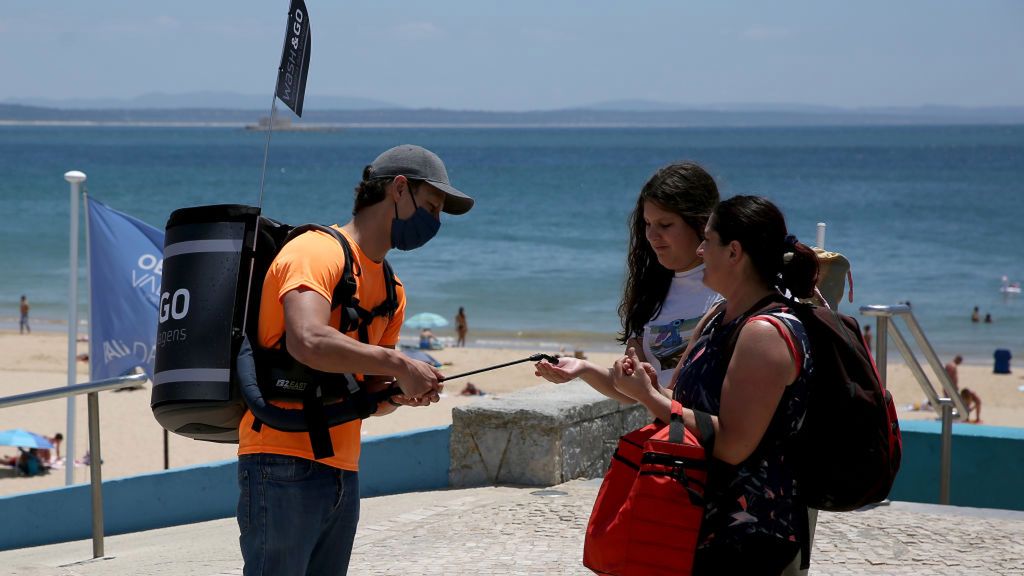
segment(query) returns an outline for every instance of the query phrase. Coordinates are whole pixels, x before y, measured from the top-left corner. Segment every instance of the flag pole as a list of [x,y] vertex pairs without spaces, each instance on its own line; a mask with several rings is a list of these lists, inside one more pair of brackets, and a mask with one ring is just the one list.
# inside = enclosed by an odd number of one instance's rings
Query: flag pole
[[[77,384],[77,366],[76,361],[77,351],[78,315],[78,248],[80,191],[81,185],[88,177],[81,171],[69,171],[63,176],[70,185],[70,227],[68,315],[68,360],[67,383],[70,387]],[[74,484],[75,432],[76,408],[75,395],[67,398],[67,424],[65,448],[65,483],[69,486]]]
[[[276,80],[269,120],[263,160],[260,178],[258,201],[257,207],[260,214],[262,211],[262,201],[264,189],[265,177],[269,154],[269,149],[276,110],[277,94],[280,79]],[[242,333],[246,335],[247,327],[248,314],[250,303],[250,295],[254,270],[255,256],[249,262],[248,280],[244,307]],[[254,250],[256,248],[259,230],[260,218],[258,213],[256,220],[252,245]]]
[[[282,76],[285,72],[284,65],[288,51],[290,34],[294,34],[296,43],[292,47],[297,47],[299,37],[303,37],[303,59],[299,84],[291,102],[285,102],[301,118],[302,97],[308,60],[309,26],[304,2],[300,0],[291,0],[289,8],[285,41],[282,47],[280,64],[276,75],[261,171],[257,206],[259,215],[262,210],[262,203],[270,145],[282,77],[286,78],[285,83],[290,87],[293,76],[289,74]],[[251,291],[247,288],[243,317],[242,333],[246,334]],[[249,261],[248,282],[247,286],[251,289],[255,257]],[[252,245],[256,249],[259,230],[260,219],[257,215]]]
[[86,321],[89,328],[88,335],[88,363],[90,380],[92,380],[93,372],[93,359],[97,357],[95,356],[94,344],[95,340],[92,333],[93,327],[92,317],[93,313],[92,306],[91,248],[90,243],[90,233],[89,197],[87,187],[83,187],[82,197],[83,201],[83,213],[85,229],[84,229],[86,253],[86,279],[87,301],[89,304],[88,313]]
[[[269,154],[269,150],[276,111],[276,104],[278,96],[278,90],[280,86],[280,66],[278,72],[275,76],[275,85],[272,98],[272,102],[268,125],[263,161],[261,171],[258,200],[257,207],[261,209],[264,190],[265,177]],[[282,48],[282,54],[281,59],[283,60],[286,53],[287,41]],[[291,7],[289,13],[289,19],[291,16]]]
[[274,97],[273,95],[271,110],[269,118],[264,154],[260,177],[259,191],[257,207],[261,209],[264,190],[265,177],[269,154],[269,149],[276,112],[277,90],[278,83],[275,81]]

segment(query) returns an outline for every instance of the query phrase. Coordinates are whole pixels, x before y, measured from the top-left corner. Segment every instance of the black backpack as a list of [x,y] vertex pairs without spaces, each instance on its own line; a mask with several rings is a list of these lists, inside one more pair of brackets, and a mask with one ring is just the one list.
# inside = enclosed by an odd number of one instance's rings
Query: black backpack
[[[809,384],[806,414],[792,454],[799,486],[805,503],[812,508],[829,511],[848,511],[882,501],[888,496],[900,466],[902,450],[901,434],[892,395],[882,385],[873,359],[863,339],[856,319],[824,307],[799,302],[773,294],[752,307],[749,315],[774,301],[783,303],[802,322],[807,334],[814,367]],[[726,366],[739,334],[738,328],[725,349]]]
[[[374,317],[393,314],[397,308],[396,279],[387,261],[383,264],[387,294],[385,302],[371,310],[363,309],[357,299],[351,247],[343,235],[333,228],[310,224],[294,227],[261,216],[258,208],[241,205],[219,205],[182,208],[171,214],[166,229],[159,323],[151,405],[155,417],[166,429],[193,439],[232,443],[238,441],[238,426],[247,407],[254,413],[256,424],[292,432],[309,431],[316,459],[333,455],[328,428],[372,414],[379,402],[398,392],[396,388],[370,394],[362,390],[352,375],[319,372],[296,362],[281,345],[282,350],[266,350],[250,345],[257,340],[260,297],[266,273],[277,254],[286,243],[305,231],[321,230],[335,237],[345,252],[344,274],[332,293],[332,309],[342,307],[341,332],[358,330],[361,340],[367,341],[367,327]],[[269,403],[276,399],[302,400],[303,409],[284,409]]]

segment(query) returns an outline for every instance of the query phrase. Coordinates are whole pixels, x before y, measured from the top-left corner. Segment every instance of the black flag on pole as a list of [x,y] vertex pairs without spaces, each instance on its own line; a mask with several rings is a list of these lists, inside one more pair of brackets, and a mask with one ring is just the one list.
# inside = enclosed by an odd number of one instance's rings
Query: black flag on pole
[[308,14],[303,0],[291,0],[284,46],[278,76],[276,94],[297,116],[301,117],[305,87],[310,57],[311,32]]

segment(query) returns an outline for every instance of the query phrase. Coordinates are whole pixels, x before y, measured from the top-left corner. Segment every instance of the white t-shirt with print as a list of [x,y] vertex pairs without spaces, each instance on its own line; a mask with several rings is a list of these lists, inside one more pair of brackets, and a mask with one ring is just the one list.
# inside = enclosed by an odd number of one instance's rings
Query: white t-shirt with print
[[675,368],[681,360],[681,356],[687,345],[691,334],[705,312],[719,300],[720,296],[703,284],[704,264],[693,269],[675,274],[665,300],[658,315],[645,324],[643,335],[643,350],[645,358],[658,372],[659,384],[663,387],[668,387]]

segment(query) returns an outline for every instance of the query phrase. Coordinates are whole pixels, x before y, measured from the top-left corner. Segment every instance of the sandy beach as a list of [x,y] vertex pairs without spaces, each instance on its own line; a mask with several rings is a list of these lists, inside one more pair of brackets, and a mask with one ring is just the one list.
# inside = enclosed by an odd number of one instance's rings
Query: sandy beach
[[[143,389],[101,393],[99,397],[104,479],[163,470],[163,431],[153,418],[149,407],[150,387],[148,383]],[[440,403],[424,408],[402,408],[390,416],[369,418],[363,425],[363,436],[387,434],[420,428],[450,424],[452,407],[473,402],[487,402],[496,397],[542,383],[533,374],[532,363],[523,364],[452,381]],[[14,332],[0,332],[0,395],[7,396],[66,385],[67,338],[65,334],[40,332],[22,336]],[[960,367],[961,385],[971,388],[983,399],[982,421],[986,425],[1024,427],[1024,393],[1017,389],[1024,384],[1024,370],[1018,369],[1010,375],[993,374],[991,365],[964,365]],[[0,430],[20,427],[49,437],[60,431],[66,436],[67,400],[55,400],[0,410]],[[442,372],[455,374],[522,358],[536,352],[554,353],[558,350],[530,350],[499,348],[469,347],[431,351],[432,355],[444,364]],[[172,468],[234,458],[236,446],[195,441],[169,434],[169,463]],[[912,405],[921,403],[925,396],[907,368],[902,363],[890,363],[888,370],[889,387],[900,409],[900,419],[935,419],[933,412],[907,410]],[[55,469],[48,474],[32,478],[18,477],[12,468],[3,465],[0,469],[0,495],[64,486],[65,470]],[[88,446],[86,397],[76,399],[76,458],[81,459]],[[609,352],[587,353],[589,358],[602,365],[610,365],[618,355]],[[483,396],[460,396],[459,392],[468,380],[487,394]],[[75,482],[88,482],[90,468],[80,465],[75,468]],[[79,361],[77,368],[79,382],[88,381],[87,365]],[[0,447],[0,455],[14,455],[18,450],[13,447]],[[79,342],[79,352],[86,352],[88,344]]]

